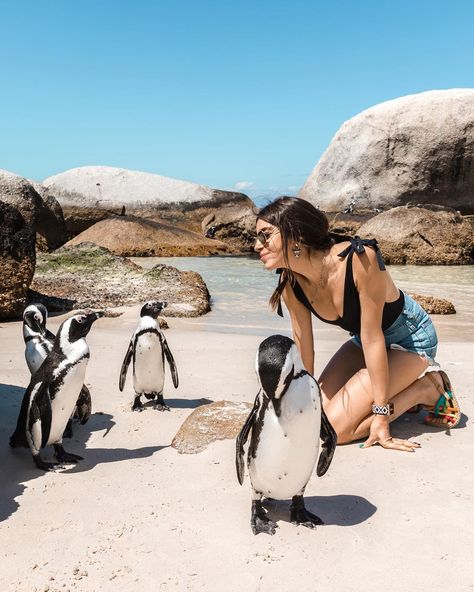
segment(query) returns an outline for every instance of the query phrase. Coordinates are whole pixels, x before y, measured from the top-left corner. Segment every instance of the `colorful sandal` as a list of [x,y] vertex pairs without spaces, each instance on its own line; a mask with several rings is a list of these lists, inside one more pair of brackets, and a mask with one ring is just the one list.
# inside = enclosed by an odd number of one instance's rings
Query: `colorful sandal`
[[429,408],[430,412],[424,419],[425,424],[433,427],[452,428],[456,427],[459,423],[461,418],[461,413],[458,401],[454,393],[449,379],[444,371],[438,371],[443,383],[443,387],[439,385],[435,378],[431,376],[432,372],[425,374],[433,383],[440,394],[439,398],[433,409]]

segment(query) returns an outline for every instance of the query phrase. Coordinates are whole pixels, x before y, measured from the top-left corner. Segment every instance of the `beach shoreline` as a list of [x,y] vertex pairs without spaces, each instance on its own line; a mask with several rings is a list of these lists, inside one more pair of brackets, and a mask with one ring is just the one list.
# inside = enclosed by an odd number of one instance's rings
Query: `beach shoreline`
[[[84,456],[82,463],[59,473],[43,474],[35,468],[28,450],[9,450],[8,437],[13,430],[28,372],[24,360],[20,321],[1,324],[0,358],[2,362],[0,455],[4,478],[0,506],[1,578],[6,590],[24,591],[95,590],[300,590],[304,591],[373,590],[447,590],[454,572],[457,591],[469,590],[474,577],[469,550],[474,542],[469,464],[474,441],[465,416],[459,428],[448,432],[421,425],[419,416],[402,416],[393,426],[394,435],[416,438],[423,446],[412,455],[375,448],[361,450],[356,443],[338,448],[328,474],[319,480],[314,474],[306,490],[307,506],[327,523],[314,532],[288,523],[288,502],[269,503],[268,509],[281,526],[273,537],[250,533],[250,484],[247,476],[243,487],[238,486],[234,465],[234,441],[213,442],[202,454],[180,455],[169,443],[191,410],[210,400],[253,401],[257,388],[253,361],[258,344],[269,332],[242,334],[205,330],[186,319],[168,319],[167,339],[178,366],[180,385],[175,392],[168,374],[164,394],[172,410],[162,414],[150,408],[142,413],[131,413],[132,388],[129,380],[122,394],[117,388],[120,365],[136,322],[139,306],[121,308],[122,316],[97,320],[88,339],[92,354],[85,378],[93,397],[93,415],[86,426],[76,426],[73,440],[64,442],[66,449]],[[441,342],[438,357],[455,386],[464,414],[470,418],[474,344],[470,342]],[[344,339],[335,334],[333,339],[320,339],[316,355],[317,374]],[[50,318],[52,331],[68,315]],[[386,572],[397,569],[396,577],[388,581]]]

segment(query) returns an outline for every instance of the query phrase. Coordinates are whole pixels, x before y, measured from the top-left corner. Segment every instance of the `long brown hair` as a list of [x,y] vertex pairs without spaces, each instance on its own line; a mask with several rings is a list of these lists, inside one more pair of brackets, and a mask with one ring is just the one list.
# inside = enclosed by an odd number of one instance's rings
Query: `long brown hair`
[[281,296],[287,283],[294,285],[294,277],[289,265],[288,252],[290,242],[296,242],[303,246],[316,250],[327,250],[335,242],[333,236],[329,231],[329,223],[325,214],[313,206],[310,202],[296,197],[283,196],[276,199],[261,209],[257,216],[257,220],[261,219],[278,228],[281,234],[283,255],[286,267],[281,273],[279,283],[272,295],[269,302],[274,311],[280,302]]

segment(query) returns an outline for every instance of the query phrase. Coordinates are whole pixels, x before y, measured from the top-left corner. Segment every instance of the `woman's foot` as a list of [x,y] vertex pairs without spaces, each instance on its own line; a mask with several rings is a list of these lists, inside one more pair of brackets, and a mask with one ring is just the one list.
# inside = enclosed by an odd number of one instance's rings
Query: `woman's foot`
[[445,372],[441,371],[426,373],[424,377],[431,382],[431,396],[429,402],[423,406],[430,411],[424,420],[425,424],[434,427],[451,428],[456,427],[459,423],[461,418],[461,414],[458,402],[455,396],[449,379]]

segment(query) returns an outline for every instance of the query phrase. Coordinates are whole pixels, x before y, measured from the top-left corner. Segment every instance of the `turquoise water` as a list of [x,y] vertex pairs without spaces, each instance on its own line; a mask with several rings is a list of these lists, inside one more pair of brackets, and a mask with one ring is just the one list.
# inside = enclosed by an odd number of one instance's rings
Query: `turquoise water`
[[[277,282],[276,274],[265,270],[258,259],[247,257],[192,257],[152,258],[132,258],[137,263],[148,269],[160,262],[183,270],[191,270],[199,272],[206,283],[211,294],[212,311],[199,319],[193,319],[193,323],[204,325],[203,329],[251,333],[263,333],[269,330],[288,331],[290,327],[288,318],[282,319],[268,309],[268,300]],[[440,338],[450,341],[474,341],[474,266],[389,266],[388,269],[398,286],[403,290],[429,296],[434,296],[448,299],[456,306],[457,315],[437,315],[433,316]],[[329,338],[340,328],[326,325],[315,319],[315,331]]]

